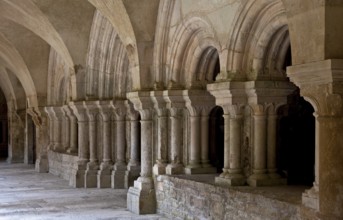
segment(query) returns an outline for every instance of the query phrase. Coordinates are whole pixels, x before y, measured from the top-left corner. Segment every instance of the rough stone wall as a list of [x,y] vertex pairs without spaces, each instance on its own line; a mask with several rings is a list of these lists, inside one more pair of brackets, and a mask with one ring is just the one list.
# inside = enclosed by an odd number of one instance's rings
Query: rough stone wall
[[49,172],[62,178],[66,180],[70,180],[72,177],[72,173],[73,167],[77,162],[78,157],[76,156],[65,154],[58,153],[56,152],[50,151],[48,152],[49,164]]
[[156,183],[157,212],[164,215],[169,218],[174,219],[240,219],[269,220],[294,219],[317,219],[311,213],[307,213],[299,204],[293,204],[264,197],[263,195],[243,192],[233,188],[225,188],[203,183],[191,181],[168,176],[158,176]]

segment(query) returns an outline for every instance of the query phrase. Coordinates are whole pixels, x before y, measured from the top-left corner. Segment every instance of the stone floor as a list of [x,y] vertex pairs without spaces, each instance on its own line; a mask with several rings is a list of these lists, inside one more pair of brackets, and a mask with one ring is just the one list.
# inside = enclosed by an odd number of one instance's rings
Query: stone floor
[[133,214],[126,209],[126,196],[127,190],[99,189],[76,189],[68,186],[68,182],[60,178],[47,173],[46,174],[36,173],[32,165],[14,164],[8,164],[4,162],[0,162],[0,220],[11,220],[50,219],[80,219],[84,220],[89,219],[114,219],[119,220],[138,219],[142,220],[167,219],[158,215],[147,215],[141,216]]

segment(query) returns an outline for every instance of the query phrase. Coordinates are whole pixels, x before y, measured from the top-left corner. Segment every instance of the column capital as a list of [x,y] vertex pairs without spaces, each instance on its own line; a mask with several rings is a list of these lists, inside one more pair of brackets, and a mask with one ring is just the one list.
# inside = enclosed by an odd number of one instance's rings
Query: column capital
[[84,122],[88,120],[87,109],[84,101],[79,101],[81,102],[70,102],[69,105],[71,109],[72,109],[74,114],[77,118],[79,122]]
[[132,103],[128,100],[127,101],[126,99],[125,104],[127,111],[127,115],[130,119],[131,120],[138,120],[139,115],[139,111],[138,113],[134,108]]
[[108,121],[110,120],[113,113],[114,109],[113,101],[111,100],[107,101],[100,101],[99,106],[99,112],[103,120],[104,121]]
[[167,103],[163,95],[163,91],[151,91],[150,94],[152,102],[153,102],[154,108],[158,115],[159,116],[161,117],[166,115],[168,113],[167,108]]
[[154,107],[153,103],[150,96],[150,91],[139,91],[135,92],[127,93],[127,98],[133,103],[134,109],[140,112],[141,118],[143,120],[151,120],[152,115],[151,112],[151,111]]
[[113,112],[114,120],[118,121],[122,121],[125,120],[126,115],[127,111],[126,104],[125,105],[126,101],[127,100],[116,100],[114,103],[114,110]]
[[290,80],[296,84],[300,89],[301,94],[305,99],[311,103],[314,108],[316,113],[321,116],[337,116],[341,117],[343,114],[343,103],[342,99],[343,95],[343,59],[330,59],[322,61],[293,66],[287,68],[287,74],[290,78]]
[[176,108],[184,108],[185,106],[185,102],[183,96],[183,90],[167,90],[163,91],[163,96],[166,103],[166,105],[167,109]]
[[191,116],[193,116],[208,115],[211,110],[211,109],[215,107],[215,99],[208,91],[204,90],[184,90],[183,93],[183,97],[186,104],[186,106]]
[[229,81],[225,82],[218,82],[210,84],[207,85],[207,91],[215,97],[215,104],[219,106],[231,105],[236,104],[243,104],[247,102],[247,98],[245,88],[245,82],[237,81]]
[[84,103],[86,104],[85,105],[88,118],[89,121],[95,121],[97,116],[99,113],[100,107],[99,105],[99,101],[88,101]]

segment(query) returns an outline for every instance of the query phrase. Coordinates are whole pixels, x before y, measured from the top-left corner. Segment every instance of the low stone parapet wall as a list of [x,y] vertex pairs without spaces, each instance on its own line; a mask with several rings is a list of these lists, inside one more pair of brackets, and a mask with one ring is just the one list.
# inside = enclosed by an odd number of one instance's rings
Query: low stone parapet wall
[[[266,220],[285,219],[312,219],[304,209],[301,204],[301,192],[299,193],[299,199],[293,203],[283,201],[279,199],[269,198],[260,194],[262,188],[258,189],[259,193],[254,193],[254,188],[247,188],[246,192],[237,188],[229,188],[217,186],[210,184],[169,176],[157,176],[156,183],[157,212],[171,219],[256,219]],[[283,192],[286,196],[288,192]]]
[[48,152],[49,168],[49,172],[54,175],[58,176],[66,180],[70,180],[71,178],[73,168],[77,162],[78,158],[77,156],[51,151]]

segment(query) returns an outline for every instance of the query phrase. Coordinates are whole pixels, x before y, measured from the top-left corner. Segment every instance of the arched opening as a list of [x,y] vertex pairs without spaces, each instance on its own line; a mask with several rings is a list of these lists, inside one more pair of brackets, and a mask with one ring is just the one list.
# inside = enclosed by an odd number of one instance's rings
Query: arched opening
[[222,108],[217,106],[210,112],[209,134],[209,155],[210,163],[216,168],[217,172],[217,173],[221,173],[224,166],[224,125],[223,110]]
[[0,89],[0,159],[6,159],[8,156],[8,120],[7,111],[8,113],[7,107],[7,103],[4,95],[2,91]]
[[290,185],[307,185],[311,186],[314,181],[315,165],[314,167],[315,159],[315,119],[313,115],[314,111],[313,107],[301,97],[299,89],[297,89],[294,93],[288,96],[288,102],[286,106],[280,108],[278,112],[279,117],[278,126],[278,135],[277,139],[279,151],[278,156],[278,166],[281,172],[287,179],[287,183]]

